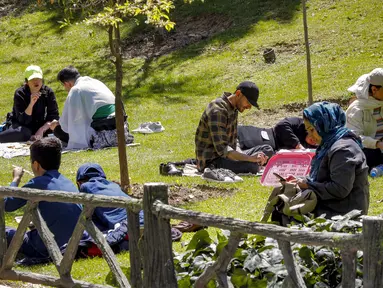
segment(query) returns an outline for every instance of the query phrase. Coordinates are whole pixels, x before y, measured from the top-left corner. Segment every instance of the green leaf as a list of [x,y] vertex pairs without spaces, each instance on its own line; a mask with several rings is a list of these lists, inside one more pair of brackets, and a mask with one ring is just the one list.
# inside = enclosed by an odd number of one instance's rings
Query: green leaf
[[237,287],[247,287],[247,280],[248,282],[247,276],[247,272],[241,269],[235,269],[231,277],[231,281],[234,286]]
[[267,280],[266,278],[260,279],[252,279],[249,277],[248,276],[247,286],[245,287],[250,288],[266,288],[267,286]]
[[188,275],[184,277],[179,279],[178,282],[178,287],[181,288],[187,288],[192,287],[192,285],[190,279],[191,277]]
[[313,256],[313,254],[311,250],[306,246],[302,246],[299,250],[299,256],[310,266],[312,266],[313,262],[312,258]]
[[195,233],[195,234],[188,245],[186,249],[189,250],[198,250],[208,246],[212,243],[213,243],[213,240],[211,239],[209,234],[207,230],[203,229],[199,231]]

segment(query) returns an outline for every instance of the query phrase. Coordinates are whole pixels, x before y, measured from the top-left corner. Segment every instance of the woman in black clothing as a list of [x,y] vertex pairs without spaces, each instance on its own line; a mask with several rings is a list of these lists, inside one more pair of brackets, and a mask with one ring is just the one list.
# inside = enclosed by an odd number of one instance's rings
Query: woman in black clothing
[[0,143],[15,142],[20,142],[39,139],[43,137],[47,132],[49,128],[49,124],[52,120],[59,119],[58,105],[57,104],[55,95],[52,89],[43,84],[43,74],[41,69],[39,66],[31,65],[25,69],[25,82],[22,87],[18,88],[15,92],[14,97],[14,102],[12,112],[7,115],[7,129],[0,133]]
[[241,150],[246,150],[263,145],[270,145],[273,149],[275,151],[282,149],[292,149],[315,148],[316,146],[315,142],[307,135],[304,124],[303,119],[298,117],[289,117],[279,121],[273,128],[261,128],[253,126],[238,126],[238,140]]

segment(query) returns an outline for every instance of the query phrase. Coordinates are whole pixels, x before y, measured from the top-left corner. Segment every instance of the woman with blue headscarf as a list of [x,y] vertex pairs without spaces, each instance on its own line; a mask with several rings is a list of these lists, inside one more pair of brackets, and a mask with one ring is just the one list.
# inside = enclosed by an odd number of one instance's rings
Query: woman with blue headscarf
[[337,215],[343,215],[354,209],[361,210],[363,214],[367,214],[369,203],[368,167],[366,163],[366,159],[361,147],[361,141],[355,134],[345,127],[346,119],[345,113],[338,104],[323,102],[313,104],[303,111],[305,127],[310,137],[313,138],[318,145],[315,156],[312,161],[309,177],[305,179],[294,179],[301,189],[310,189],[314,191],[317,197],[318,202],[314,212],[317,216],[325,213],[327,218]]

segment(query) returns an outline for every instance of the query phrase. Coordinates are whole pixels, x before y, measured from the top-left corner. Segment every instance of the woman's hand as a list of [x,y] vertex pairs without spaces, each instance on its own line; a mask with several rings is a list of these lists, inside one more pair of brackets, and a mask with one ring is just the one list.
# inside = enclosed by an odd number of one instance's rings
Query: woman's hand
[[289,175],[290,176],[286,177],[287,183],[290,183],[295,184],[299,186],[299,188],[304,189],[310,188],[309,187],[307,183],[307,181],[306,179],[298,178],[293,177],[295,176]]

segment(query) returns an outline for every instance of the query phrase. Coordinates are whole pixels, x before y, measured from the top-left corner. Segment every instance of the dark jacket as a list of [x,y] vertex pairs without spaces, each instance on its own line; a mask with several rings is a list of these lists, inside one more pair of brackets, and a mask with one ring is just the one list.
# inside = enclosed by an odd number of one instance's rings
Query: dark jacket
[[[59,247],[63,247],[69,240],[76,225],[82,209],[80,205],[71,203],[66,203],[50,202],[40,201],[38,207],[40,212],[48,227],[53,234],[56,241]],[[62,175],[56,170],[49,170],[44,175],[33,178],[22,187],[29,188],[33,188],[45,190],[58,190],[70,193],[78,193],[78,191],[74,184],[68,179]],[[48,252],[43,242],[38,233],[37,229],[34,229],[26,233],[30,243],[42,256],[47,257],[49,256]],[[14,211],[26,205],[27,201],[24,199],[12,197],[7,197],[5,200],[5,211],[10,212]]]
[[309,188],[313,190],[317,195],[318,201],[315,211],[316,217],[326,212],[326,218],[330,218],[335,215],[343,215],[354,209],[362,210],[362,214],[367,214],[369,205],[369,195],[368,168],[364,154],[360,147],[355,141],[350,138],[342,138],[333,144],[327,154],[323,159],[320,165],[316,181],[312,182],[308,181]]
[[[127,219],[126,209],[115,207],[107,208],[109,207],[97,207],[94,212],[92,219],[95,224],[100,230],[104,232],[114,228],[115,224],[119,223]],[[83,183],[80,187],[80,192],[96,195],[117,196],[131,198],[121,190],[120,186],[113,182],[109,181],[102,177],[94,177]]]
[[58,120],[59,118],[59,113],[55,95],[52,89],[47,86],[43,85],[40,91],[41,95],[35,104],[32,111],[32,115],[28,115],[24,112],[28,106],[30,102],[31,97],[31,93],[30,89],[28,85],[24,85],[15,91],[14,97],[14,101],[12,115],[12,123],[17,123],[30,129],[34,135],[40,127],[44,125],[47,121]]
[[276,150],[285,149],[295,149],[298,144],[300,144],[306,148],[309,148],[310,145],[307,144],[305,139],[307,135],[303,119],[298,117],[288,117],[280,121],[275,125],[273,129],[275,138]]

